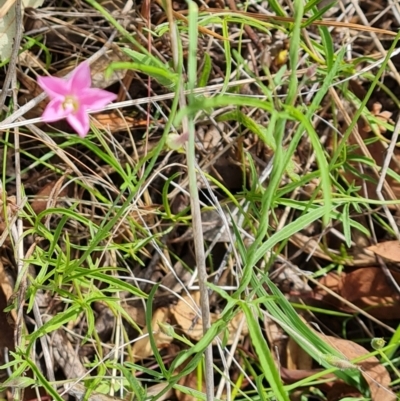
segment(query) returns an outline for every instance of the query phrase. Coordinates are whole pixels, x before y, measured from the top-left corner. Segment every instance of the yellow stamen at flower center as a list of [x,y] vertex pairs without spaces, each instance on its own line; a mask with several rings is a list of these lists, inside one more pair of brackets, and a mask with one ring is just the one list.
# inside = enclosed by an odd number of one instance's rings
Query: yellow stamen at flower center
[[79,108],[79,103],[76,97],[69,95],[64,97],[66,98],[62,104],[63,109],[66,110],[70,110],[74,112],[77,112]]

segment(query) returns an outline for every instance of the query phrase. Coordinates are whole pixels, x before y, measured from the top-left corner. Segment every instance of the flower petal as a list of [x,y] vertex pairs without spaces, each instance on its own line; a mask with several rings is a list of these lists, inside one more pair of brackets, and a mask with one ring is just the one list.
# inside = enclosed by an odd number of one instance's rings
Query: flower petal
[[108,91],[102,89],[94,88],[88,88],[81,91],[77,97],[78,97],[80,105],[88,109],[95,111],[102,109],[105,106],[110,103],[117,98],[117,95]]
[[37,79],[39,85],[47,94],[51,98],[64,97],[70,93],[70,84],[67,80],[56,77],[43,77],[39,76]]
[[66,118],[68,122],[71,126],[78,134],[81,138],[86,136],[88,132],[90,127],[89,120],[89,116],[85,109],[81,107],[80,107],[77,112],[69,114]]
[[71,74],[69,79],[71,91],[71,93],[78,97],[81,91],[86,88],[90,88],[91,84],[91,77],[89,64],[86,62],[82,62]]
[[63,98],[54,98],[56,99],[52,99],[46,107],[42,115],[42,117],[43,121],[48,123],[51,122],[57,121],[66,117],[67,117],[67,115],[71,113],[71,109],[64,109],[63,104]]

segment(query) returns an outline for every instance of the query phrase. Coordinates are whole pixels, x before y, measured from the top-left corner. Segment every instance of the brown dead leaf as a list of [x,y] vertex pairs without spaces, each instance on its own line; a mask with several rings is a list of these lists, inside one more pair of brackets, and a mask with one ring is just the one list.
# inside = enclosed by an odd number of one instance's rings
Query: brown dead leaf
[[[377,119],[385,123],[389,122],[394,123],[390,119],[393,113],[392,113],[388,111],[382,111],[382,104],[378,102],[375,102],[372,106],[371,110],[371,114],[376,117],[377,117]],[[380,133],[384,133],[388,130],[382,125],[378,125],[378,130],[379,128]],[[364,128],[365,132],[371,132],[372,130],[370,126],[366,125]]]
[[[200,300],[200,292],[196,291],[191,294],[191,298],[189,295],[185,294],[176,304],[171,306],[170,310],[171,312],[171,316],[175,319],[176,323],[181,329],[183,333],[192,339],[196,341],[200,340],[203,336],[202,319],[198,317],[195,311],[196,309],[199,310]],[[215,318],[212,313],[211,320],[214,322]]]
[[129,129],[143,127],[147,126],[147,120],[138,120],[131,117],[125,116],[121,116],[121,114],[117,112],[112,111],[108,113],[99,113],[93,115],[94,119],[93,123],[97,128],[102,129],[108,129],[113,133]]
[[[329,253],[321,246],[320,242],[307,235],[302,234],[304,233],[296,233],[290,237],[290,241],[303,251],[305,253],[311,253],[315,257],[330,261],[331,263],[334,259],[334,256],[343,260],[340,250],[329,248]],[[349,249],[349,257],[343,262],[347,266],[370,266],[376,263],[376,258],[372,252],[368,251],[364,248],[357,248],[352,252],[353,249]]]
[[[400,294],[390,284],[381,269],[376,267],[369,267],[355,270],[349,273],[343,273],[339,276],[333,273],[328,274],[319,281],[320,283],[336,292],[339,295],[356,306],[366,311],[373,316],[379,319],[400,319]],[[342,310],[354,312],[348,306],[344,305],[336,298],[327,293],[322,288],[318,287],[314,289],[314,294],[318,297],[322,297],[324,301],[334,305]],[[400,273],[391,272],[396,282],[400,283]]]
[[339,380],[335,382],[330,390],[326,392],[326,397],[327,401],[340,401],[344,399],[359,399],[361,395],[359,391],[353,387]]
[[[46,210],[49,200],[51,205],[55,206],[58,197],[67,195],[67,189],[62,190],[64,191],[58,192],[64,180],[62,176],[62,178],[56,181],[52,181],[47,184],[35,195],[34,199],[31,203],[31,207],[36,214],[38,214]],[[50,198],[53,197],[53,199]]]
[[308,370],[312,368],[313,360],[311,356],[301,347],[299,346],[297,342],[290,337],[286,348],[287,360],[287,365],[288,369],[299,370]]
[[400,262],[400,241],[396,240],[392,241],[385,241],[369,247],[367,249],[384,258],[395,262]]
[[134,119],[131,117],[122,117],[119,113],[115,112],[108,113],[103,113],[95,114],[93,123],[97,128],[102,129],[107,129],[113,133],[126,130],[131,128],[134,124]]
[[[389,388],[391,380],[389,374],[385,368],[376,357],[372,356],[356,364],[370,388],[372,401],[396,401],[396,396]],[[360,357],[369,353],[365,348],[349,340],[347,340],[330,336],[326,336],[316,332],[319,337],[330,344],[344,355],[345,359],[349,360],[349,361]]]
[[218,123],[217,126],[211,125],[207,130],[199,129],[198,133],[199,137],[199,146],[203,147],[207,151],[211,151],[219,146],[217,145],[222,145],[222,137],[221,133],[224,132],[225,126],[223,123]]
[[[172,337],[171,337],[164,333],[159,329],[159,323],[169,323],[170,318],[169,315],[169,311],[167,307],[158,308],[154,313],[151,324],[154,334],[155,341],[158,349],[166,348],[172,341]],[[154,354],[153,353],[148,335],[143,337],[136,341],[132,349],[132,353],[134,356],[135,360],[143,359]],[[148,332],[146,326],[143,330],[143,336]]]
[[143,305],[141,302],[136,302],[133,304],[127,303],[123,303],[123,307],[124,309],[132,320],[140,327],[145,327],[146,323],[145,313]]
[[[203,336],[202,318],[201,320],[195,312],[195,308],[200,309],[200,292],[196,291],[191,294],[192,296],[185,295],[178,302],[178,303],[170,307],[171,316],[175,319],[176,324],[180,327],[181,331],[188,337],[198,342]],[[240,336],[248,335],[248,327],[245,321],[242,323],[243,313],[238,313],[229,323],[227,327],[228,334],[227,345],[232,344],[238,333],[239,327],[241,330]],[[210,313],[211,323],[215,322],[218,318],[218,314],[214,313]],[[224,336],[224,332],[220,334],[221,340]],[[215,338],[213,345],[217,342]],[[192,304],[194,300],[195,305]]]

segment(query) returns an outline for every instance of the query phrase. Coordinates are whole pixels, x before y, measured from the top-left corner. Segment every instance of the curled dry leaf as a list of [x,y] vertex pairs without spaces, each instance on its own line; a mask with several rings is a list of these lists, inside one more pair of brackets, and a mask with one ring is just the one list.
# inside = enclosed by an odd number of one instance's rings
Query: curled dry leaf
[[[325,393],[327,401],[339,401],[351,397],[356,399],[360,397],[361,393],[353,387],[340,380],[333,374],[327,374],[320,377],[320,383],[313,385],[317,388]],[[280,371],[281,377],[285,384],[291,384],[296,383],[302,380],[319,373],[323,369],[287,369],[281,366]]]
[[[319,281],[323,285],[334,291],[341,297],[352,303],[356,306],[366,311],[373,316],[379,319],[400,319],[400,295],[390,283],[380,268],[374,267],[356,269],[349,273],[343,273],[339,276],[333,273],[328,274]],[[342,310],[353,312],[349,307],[341,303],[340,300],[327,293],[321,286],[314,289],[314,296],[321,299],[330,304],[334,305]],[[395,272],[391,272],[395,281],[400,284],[400,273]]]
[[141,302],[138,302],[133,305],[128,303],[124,303],[122,304],[124,309],[132,320],[140,327],[145,327],[146,324],[145,313],[143,305]]
[[[333,365],[342,369],[351,368],[359,369],[365,380],[368,383],[373,401],[394,401],[397,399],[395,394],[389,388],[391,380],[389,374],[385,368],[376,357],[369,357],[354,365],[349,361],[354,359],[359,358],[369,353],[365,348],[349,340],[323,335],[313,330],[321,339],[343,354],[343,359],[331,357],[336,363]],[[337,401],[347,397],[357,397],[360,395],[356,390],[339,379],[332,380],[336,378],[331,374],[327,374],[321,378],[332,381],[321,382],[317,387],[326,393],[327,400],[332,401]],[[280,367],[281,376],[285,383],[291,384],[299,381],[321,371],[320,369],[301,369],[293,370]]]

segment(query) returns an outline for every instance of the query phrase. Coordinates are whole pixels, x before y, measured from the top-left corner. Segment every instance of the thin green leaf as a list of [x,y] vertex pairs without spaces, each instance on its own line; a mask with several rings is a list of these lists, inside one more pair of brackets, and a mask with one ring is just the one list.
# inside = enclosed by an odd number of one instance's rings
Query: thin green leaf
[[244,302],[240,302],[240,306],[245,314],[249,330],[250,336],[260,362],[264,375],[268,382],[275,396],[281,401],[290,401],[288,394],[281,381],[280,375],[275,363],[274,359],[268,346],[267,345],[260,328],[259,322],[255,319],[252,306]]
[[210,75],[212,68],[212,63],[210,55],[207,53],[204,54],[203,66],[201,70],[200,79],[199,77],[198,83],[198,87],[204,87],[207,85]]
[[319,29],[321,36],[325,54],[327,67],[329,71],[332,67],[333,69],[334,59],[334,46],[331,35],[327,27],[321,26],[320,25]]

